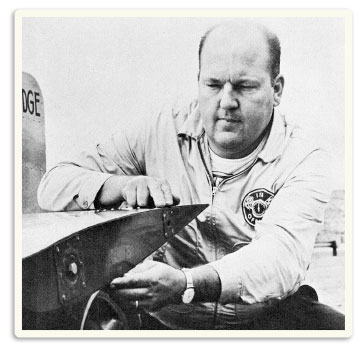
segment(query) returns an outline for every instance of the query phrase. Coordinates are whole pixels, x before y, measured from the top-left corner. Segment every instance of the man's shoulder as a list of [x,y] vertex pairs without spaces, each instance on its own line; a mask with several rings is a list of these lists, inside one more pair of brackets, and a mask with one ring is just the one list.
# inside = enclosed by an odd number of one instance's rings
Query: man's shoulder
[[319,139],[307,128],[303,127],[297,123],[290,120],[283,115],[281,115],[285,131],[282,144],[281,145],[281,154],[280,158],[282,163],[286,163],[292,165],[301,163],[305,159],[315,154],[314,158],[318,156],[321,158],[328,158],[328,153],[324,143]]
[[314,135],[309,129],[304,127],[296,122],[290,120],[285,117],[285,115],[282,115],[284,122],[286,130],[286,134],[287,146],[293,148],[298,148],[307,151],[312,151],[318,149],[322,149],[323,145],[320,139],[317,139]]
[[329,186],[331,182],[330,166],[332,157],[330,153],[322,142],[322,140],[317,139],[310,130],[288,119],[281,115],[282,119],[282,129],[285,131],[281,133],[280,138],[282,142],[277,148],[279,151],[279,156],[276,157],[275,168],[285,181],[289,178],[298,178],[308,181],[313,176],[319,178],[326,178]]

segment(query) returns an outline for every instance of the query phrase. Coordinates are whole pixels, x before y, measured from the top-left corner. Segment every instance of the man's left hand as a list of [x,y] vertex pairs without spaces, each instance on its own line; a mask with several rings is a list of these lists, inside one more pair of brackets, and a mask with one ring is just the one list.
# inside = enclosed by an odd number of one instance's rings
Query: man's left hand
[[168,304],[181,302],[181,298],[186,286],[186,280],[183,272],[168,265],[163,263],[148,260],[138,265],[123,276],[115,279],[111,283],[111,295],[115,300],[120,299],[121,302],[129,301],[134,304],[138,304],[138,307],[150,311],[154,311],[159,309]]

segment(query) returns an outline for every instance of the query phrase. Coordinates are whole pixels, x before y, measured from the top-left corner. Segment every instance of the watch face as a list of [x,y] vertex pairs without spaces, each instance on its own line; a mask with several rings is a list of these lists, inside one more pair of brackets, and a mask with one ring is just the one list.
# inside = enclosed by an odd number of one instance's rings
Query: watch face
[[186,303],[190,303],[193,299],[195,294],[194,288],[189,288],[187,289],[186,289],[183,295],[182,299],[183,303],[188,304]]

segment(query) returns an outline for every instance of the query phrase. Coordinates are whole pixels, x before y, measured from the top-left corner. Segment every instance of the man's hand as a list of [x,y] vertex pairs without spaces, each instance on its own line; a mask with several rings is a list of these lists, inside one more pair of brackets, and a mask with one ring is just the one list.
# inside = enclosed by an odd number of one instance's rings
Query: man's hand
[[179,199],[173,197],[171,189],[169,183],[165,180],[160,179],[146,176],[138,176],[132,177],[121,187],[121,193],[122,197],[126,200],[129,206],[134,207],[138,206],[143,207],[150,206],[150,198],[153,202],[156,207],[171,206],[179,202]]
[[112,176],[106,181],[96,197],[96,201],[97,205],[106,206],[111,206],[119,204],[124,201],[129,207],[160,207],[176,205],[180,201],[178,197],[173,195],[169,183],[165,180],[157,178],[145,176]]
[[134,304],[138,300],[138,307],[150,311],[155,311],[168,304],[181,302],[181,298],[186,286],[186,280],[183,272],[163,263],[147,260],[128,272],[122,277],[114,279],[110,284],[112,298],[116,300],[120,299],[121,302],[129,301]]

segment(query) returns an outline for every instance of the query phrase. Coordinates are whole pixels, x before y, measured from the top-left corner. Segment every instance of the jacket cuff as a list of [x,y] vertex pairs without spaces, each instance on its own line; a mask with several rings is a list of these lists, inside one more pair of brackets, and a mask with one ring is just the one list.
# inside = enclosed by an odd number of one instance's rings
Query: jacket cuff
[[106,180],[113,176],[112,174],[100,173],[95,172],[94,174],[90,175],[88,179],[84,181],[84,182],[78,194],[74,199],[78,206],[83,209],[95,209],[94,202],[96,196]]
[[210,263],[208,264],[215,269],[219,276],[221,283],[221,293],[220,297],[219,302],[223,304],[239,301],[241,302],[242,298],[241,299],[243,287],[241,275],[238,272],[237,268],[233,268],[230,262],[224,258]]

